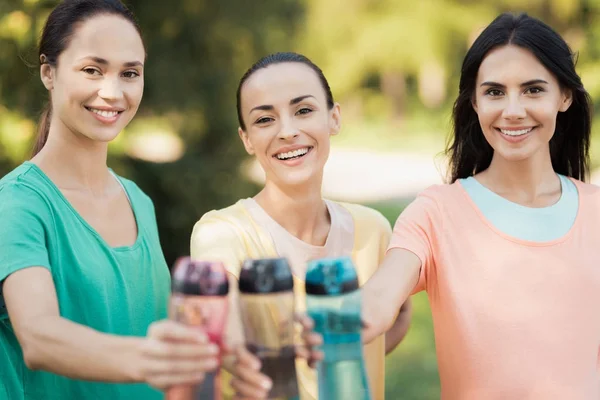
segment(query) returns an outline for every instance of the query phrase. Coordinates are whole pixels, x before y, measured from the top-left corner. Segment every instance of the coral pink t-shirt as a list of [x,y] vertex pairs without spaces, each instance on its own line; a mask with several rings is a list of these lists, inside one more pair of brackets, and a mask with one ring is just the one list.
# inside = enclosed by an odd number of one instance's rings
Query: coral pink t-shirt
[[494,228],[479,211],[460,183],[434,186],[422,192],[397,220],[389,248],[403,248],[417,255],[422,263],[419,281],[413,292],[427,291],[432,310],[442,396],[442,400],[530,400],[557,400],[600,399],[600,188],[574,180],[579,194],[578,216],[569,232],[559,239],[547,242],[531,242],[511,237]]

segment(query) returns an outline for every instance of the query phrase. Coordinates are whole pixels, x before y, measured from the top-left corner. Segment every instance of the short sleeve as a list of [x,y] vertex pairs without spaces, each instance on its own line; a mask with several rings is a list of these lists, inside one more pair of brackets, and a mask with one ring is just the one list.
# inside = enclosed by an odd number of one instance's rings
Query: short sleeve
[[191,236],[190,251],[191,258],[201,260],[222,262],[231,274],[238,278],[242,263],[247,256],[243,240],[237,233],[233,225],[225,221],[212,217],[210,212],[199,220],[195,225]]
[[415,254],[421,260],[421,267],[419,279],[417,284],[413,290],[412,294],[422,291],[427,289],[427,284],[431,277],[435,272],[435,253],[437,242],[437,231],[441,228],[442,220],[440,216],[439,209],[435,198],[426,191],[418,196],[401,214],[396,221],[393,231],[388,250],[398,248],[407,250]]
[[392,234],[392,230],[389,221],[381,214],[377,212],[379,221],[380,229],[380,250],[378,263],[381,264],[384,258],[391,239]]
[[7,314],[1,289],[1,283],[11,274],[22,269],[35,266],[51,269],[47,247],[47,229],[48,223],[51,218],[48,207],[43,198],[32,189],[15,184],[0,187],[0,318]]

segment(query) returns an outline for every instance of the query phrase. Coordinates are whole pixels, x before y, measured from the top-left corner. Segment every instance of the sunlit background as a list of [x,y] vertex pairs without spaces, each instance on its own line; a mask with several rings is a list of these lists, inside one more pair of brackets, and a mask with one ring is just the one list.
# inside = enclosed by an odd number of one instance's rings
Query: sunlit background
[[[148,52],[145,97],[137,117],[111,146],[110,165],[116,172],[137,182],[155,202],[164,252],[169,262],[189,251],[189,237],[193,223],[206,211],[230,205],[239,198],[255,194],[262,179],[262,170],[246,157],[236,132],[235,91],[239,78],[252,63],[269,52],[293,50],[307,55],[325,71],[336,99],[342,104],[343,130],[333,141],[333,150],[325,173],[324,192],[330,198],[367,204],[381,210],[391,223],[419,190],[442,181],[445,169],[444,146],[450,125],[450,110],[457,90],[460,65],[467,48],[484,26],[502,11],[524,11],[541,18],[562,33],[578,56],[578,69],[586,87],[596,101],[600,96],[600,0],[260,0],[138,0],[128,2],[140,20]],[[56,0],[0,0],[0,177],[29,157],[38,115],[47,96],[38,78],[35,47],[43,23]],[[387,395],[389,399],[439,399],[439,387],[431,318],[426,295],[415,295],[415,314],[407,339],[387,360]],[[599,165],[599,125],[596,121],[592,151],[594,169]]]

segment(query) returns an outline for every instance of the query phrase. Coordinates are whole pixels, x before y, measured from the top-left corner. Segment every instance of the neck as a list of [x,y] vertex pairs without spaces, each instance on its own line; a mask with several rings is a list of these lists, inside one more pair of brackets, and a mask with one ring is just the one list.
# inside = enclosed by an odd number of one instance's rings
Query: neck
[[308,243],[316,245],[323,245],[329,232],[330,218],[326,205],[321,195],[321,182],[301,186],[285,187],[279,186],[268,180],[263,190],[256,195],[254,199],[275,221],[294,236]]
[[509,161],[499,156],[495,152],[489,167],[478,176],[488,187],[497,193],[523,204],[532,204],[537,203],[539,198],[555,194],[560,194],[560,181],[552,166],[549,150],[548,151],[521,161]]
[[72,131],[57,118],[53,118],[51,123],[47,141],[42,150],[30,160],[40,167],[53,181],[59,188],[70,190],[84,190],[96,194],[104,194],[108,188],[111,178],[106,164],[108,148],[106,143],[94,141],[82,135]]

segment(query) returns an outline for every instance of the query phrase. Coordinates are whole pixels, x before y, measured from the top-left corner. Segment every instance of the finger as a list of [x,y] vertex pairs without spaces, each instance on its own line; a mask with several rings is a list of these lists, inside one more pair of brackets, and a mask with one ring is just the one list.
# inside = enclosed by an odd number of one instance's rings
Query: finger
[[238,378],[234,378],[231,382],[231,387],[235,390],[237,398],[268,399],[269,390],[259,386],[255,386]]
[[212,343],[200,344],[179,343],[162,340],[148,340],[142,347],[143,354],[147,357],[151,358],[168,359],[176,359],[174,360],[213,358],[219,354],[219,347]]
[[309,331],[313,329],[314,327],[314,321],[309,317],[305,314],[296,314],[296,319],[302,326],[305,331]]
[[268,392],[272,387],[272,382],[270,378],[263,374],[257,369],[250,366],[244,364],[238,363],[235,367],[234,371],[234,375],[235,379],[240,381],[244,383],[249,386],[257,387]]
[[164,320],[151,324],[148,330],[148,336],[156,339],[177,341],[192,342],[206,343],[209,341],[207,335],[199,329],[194,329],[186,326],[186,325],[173,321],[168,320]]
[[210,359],[190,360],[180,360],[176,361],[168,360],[156,360],[148,361],[144,367],[147,376],[172,375],[180,375],[205,373],[215,371],[219,366],[219,360],[216,358],[208,358]]
[[310,367],[314,367],[319,362],[324,360],[324,351],[314,349],[310,350],[302,346],[296,347],[296,353],[297,357],[305,359]]
[[318,350],[310,352],[310,358],[309,356],[308,363],[309,367],[314,368],[318,365],[318,363],[324,360],[324,352],[319,350]]
[[323,343],[323,339],[322,335],[319,334],[314,332],[309,332],[311,333],[306,333],[302,335],[303,339],[307,346],[312,347],[317,347],[322,345]]
[[165,390],[171,388],[175,386],[184,385],[193,385],[198,384],[204,381],[205,377],[205,373],[190,373],[188,374],[164,375],[157,375],[152,377],[147,381],[149,385],[157,388],[161,390]]
[[240,364],[241,365],[246,366],[254,370],[259,370],[261,367],[261,363],[259,359],[253,354],[247,350],[245,346],[239,346],[236,350],[236,356],[237,360],[236,364]]

